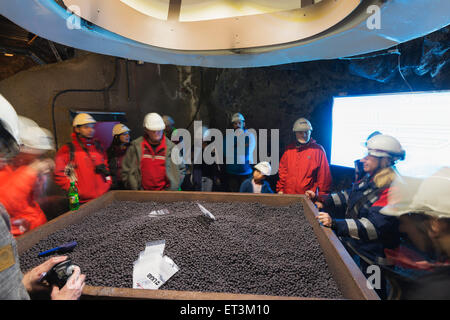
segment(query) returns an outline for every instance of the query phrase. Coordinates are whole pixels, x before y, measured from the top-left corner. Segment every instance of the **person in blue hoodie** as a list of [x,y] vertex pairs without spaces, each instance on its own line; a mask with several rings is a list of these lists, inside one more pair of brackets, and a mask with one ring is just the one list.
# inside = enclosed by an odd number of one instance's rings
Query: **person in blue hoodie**
[[271,165],[267,162],[263,161],[255,165],[252,177],[249,178],[244,181],[243,182],[240,187],[240,192],[253,193],[273,193],[269,183],[264,179],[271,174]]
[[256,146],[256,138],[253,132],[245,128],[245,120],[242,114],[236,112],[231,118],[233,129],[227,129],[227,130],[223,145],[224,149],[226,188],[229,192],[238,192],[240,186],[244,181],[252,176],[252,165],[255,163],[253,157]]

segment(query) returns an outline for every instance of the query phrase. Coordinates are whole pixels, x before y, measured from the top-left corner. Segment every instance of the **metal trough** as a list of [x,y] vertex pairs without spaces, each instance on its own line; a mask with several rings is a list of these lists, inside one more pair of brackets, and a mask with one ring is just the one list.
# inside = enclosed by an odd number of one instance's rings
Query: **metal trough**
[[[50,221],[46,224],[25,234],[17,239],[19,255],[33,246],[42,239],[46,238],[53,233],[79,221],[84,217],[99,210],[114,201],[138,201],[142,202],[151,201],[165,202],[186,201],[231,202],[257,202],[271,206],[285,206],[299,201],[303,204],[305,216],[311,225],[319,242],[330,271],[337,285],[345,299],[368,300],[379,300],[379,297],[374,290],[367,288],[366,279],[360,270],[334,233],[328,228],[321,227],[316,220],[317,210],[310,200],[303,195],[250,194],[237,193],[177,192],[126,191],[110,191],[104,195],[82,206],[75,212],[68,212]],[[265,300],[269,299],[284,300],[298,299],[303,300],[314,299],[314,297],[309,298],[225,293],[164,290],[150,290],[123,288],[84,286],[82,298],[87,299],[156,299],[179,300]]]

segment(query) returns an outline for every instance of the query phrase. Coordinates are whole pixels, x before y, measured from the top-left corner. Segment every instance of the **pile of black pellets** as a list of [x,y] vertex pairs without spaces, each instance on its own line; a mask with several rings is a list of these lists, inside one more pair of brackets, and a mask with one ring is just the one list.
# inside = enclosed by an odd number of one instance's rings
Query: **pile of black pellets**
[[[225,203],[199,202],[215,216],[216,220],[205,218],[195,201],[184,201],[168,203],[149,202],[117,201],[86,217],[81,221],[56,232],[39,242],[20,256],[21,270],[28,270],[49,258],[37,258],[38,253],[71,241],[77,241],[78,245],[73,251],[67,254],[74,264],[79,265],[88,285],[124,288],[132,288],[133,263],[145,249],[147,241],[166,240],[164,254],[173,260],[180,269],[159,289],[185,291],[217,292],[338,299],[343,298],[329,270],[319,244],[311,226],[304,216],[302,203],[281,207],[272,207],[257,203],[229,202]],[[149,216],[150,211],[168,209],[170,213],[160,216]]]

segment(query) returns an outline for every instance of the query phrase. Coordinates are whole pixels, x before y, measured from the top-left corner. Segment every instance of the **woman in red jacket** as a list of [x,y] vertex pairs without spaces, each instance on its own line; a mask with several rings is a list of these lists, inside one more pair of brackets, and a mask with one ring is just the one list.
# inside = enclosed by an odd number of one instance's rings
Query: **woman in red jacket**
[[55,162],[54,179],[56,184],[66,191],[70,188],[70,182],[75,180],[78,190],[80,203],[85,203],[102,195],[109,190],[112,182],[108,168],[107,157],[99,142],[93,138],[95,131],[94,126],[96,122],[89,114],[84,113],[80,113],[73,119],[73,125],[72,142],[65,145],[59,149],[56,155]]
[[289,145],[286,150],[281,159],[279,167],[279,181],[277,182],[276,191],[280,194],[305,194],[306,191],[311,190],[315,192],[318,190],[320,195],[329,193],[331,187],[332,179],[326,154],[322,146],[316,143],[311,137],[312,126],[307,119],[301,118],[294,123],[293,131],[295,132],[297,141]]

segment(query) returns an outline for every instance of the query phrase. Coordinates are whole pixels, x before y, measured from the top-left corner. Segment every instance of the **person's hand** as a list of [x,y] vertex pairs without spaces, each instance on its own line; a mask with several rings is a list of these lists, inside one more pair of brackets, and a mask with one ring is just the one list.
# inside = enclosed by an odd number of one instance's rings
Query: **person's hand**
[[29,168],[34,170],[38,173],[36,174],[46,174],[53,170],[55,165],[54,161],[51,159],[38,160],[40,159],[33,161],[29,166]]
[[[313,201],[318,198],[315,192],[311,190],[307,190],[305,193],[306,196],[312,201]],[[322,202],[318,201],[316,201],[314,203],[316,207],[320,210],[321,208],[322,210],[324,206]]]
[[80,298],[83,289],[85,285],[85,275],[81,274],[81,270],[78,266],[74,266],[74,271],[72,275],[68,279],[64,287],[63,286],[60,290],[57,286],[53,286],[53,289],[51,293],[51,300],[77,300]]
[[278,194],[284,194],[283,191],[279,191]]
[[321,224],[326,227],[331,227],[332,221],[332,219],[328,213],[323,212],[319,212],[318,216],[316,217]]
[[49,272],[51,268],[57,264],[66,260],[68,256],[57,256],[49,259],[40,265],[36,267],[25,273],[23,277],[22,282],[26,289],[29,293],[37,291],[48,290],[49,286],[45,284],[40,282],[41,278],[42,278],[43,274]]
[[315,192],[311,190],[307,190],[305,193],[305,194],[312,202],[315,198],[316,200],[316,194]]
[[[26,232],[30,229],[30,222],[27,220],[23,218],[19,218],[15,219],[11,219],[11,225],[17,228],[18,232],[21,234],[25,233]],[[14,235],[16,231],[14,230],[10,230],[13,232]]]

